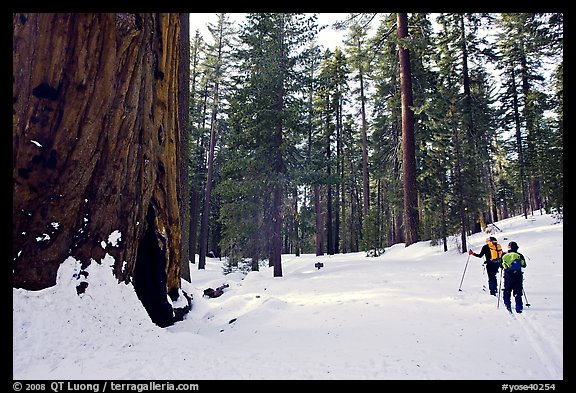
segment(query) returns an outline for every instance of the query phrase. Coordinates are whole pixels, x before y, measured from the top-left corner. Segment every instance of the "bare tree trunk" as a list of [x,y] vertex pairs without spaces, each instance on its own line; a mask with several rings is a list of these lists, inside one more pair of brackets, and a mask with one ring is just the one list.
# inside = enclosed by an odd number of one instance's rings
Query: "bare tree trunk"
[[[13,287],[38,290],[55,285],[58,267],[69,255],[81,260],[83,270],[93,261],[100,262],[107,253],[114,258],[113,273],[120,281],[133,282],[139,296],[154,322],[164,327],[173,322],[173,311],[165,294],[177,297],[180,286],[181,251],[180,192],[178,185],[180,162],[180,135],[178,117],[180,19],[178,14],[60,14],[38,13],[13,15]],[[119,244],[108,241],[112,233],[121,234]],[[79,290],[91,290],[81,284]]]
[[455,155],[454,178],[454,185],[456,197],[456,204],[459,215],[460,223],[461,245],[461,250],[464,254],[468,249],[466,238],[468,227],[467,208],[465,204],[463,192],[462,163],[461,142],[458,133],[458,129],[454,116],[455,106],[452,102],[449,113],[453,136],[453,143]]
[[[393,244],[400,243],[404,242],[405,235],[403,229],[403,207],[398,203],[393,207],[392,212],[392,223],[393,229],[391,233],[391,243]],[[393,135],[394,139],[394,146],[400,145],[402,133],[401,118],[397,123],[394,128],[395,128]],[[397,155],[394,155],[393,162],[393,173],[395,178],[401,178],[401,174],[400,174],[402,167],[400,160]]]
[[273,139],[272,164],[272,169],[276,176],[276,180],[273,186],[273,199],[271,217],[271,226],[272,230],[270,256],[270,262],[273,266],[273,277],[282,277],[281,250],[281,241],[283,194],[283,179],[285,175],[286,167],[282,155],[282,149],[284,126],[283,113],[285,109],[285,90],[284,83],[287,76],[286,65],[288,55],[285,51],[285,35],[286,27],[285,23],[288,15],[282,14],[280,19],[281,25],[278,30],[279,34],[277,40],[279,47],[278,59],[279,63],[279,75],[276,81],[275,92],[275,106],[277,118],[275,121],[275,130]]
[[[406,247],[418,241],[417,220],[416,175],[415,150],[414,131],[413,104],[411,74],[410,65],[410,58],[408,49],[404,48],[404,44],[400,42],[399,47],[400,77],[402,109],[402,138],[403,160],[404,192],[404,220],[406,239]],[[397,28],[399,42],[408,37],[408,25],[406,13],[397,13]]]
[[[190,262],[195,265],[195,258],[197,250],[197,244],[198,224],[200,212],[202,183],[204,163],[204,140],[203,136],[200,132],[196,137],[196,153],[194,157],[191,153],[191,160],[194,165],[190,168],[193,172],[190,182],[189,208],[190,212],[189,233],[188,241],[189,247]],[[200,92],[203,88],[201,84],[197,87],[197,79],[199,75],[200,51],[202,40],[199,32],[197,29],[192,47],[192,51],[190,55],[191,70],[190,81],[190,101],[189,114],[196,114],[196,126],[190,129],[191,141],[194,134],[193,128],[197,130],[203,129],[202,125],[203,121],[196,113],[199,109],[197,102],[207,95]],[[207,101],[203,98],[204,108]]]
[[[367,146],[367,128],[365,104],[364,88],[363,71],[361,65],[359,68],[360,84],[361,104],[362,126],[362,163],[363,185],[363,212],[364,220],[367,220],[368,216],[369,208],[369,176],[368,169]],[[358,41],[358,50],[361,51],[360,41]]]
[[298,190],[296,186],[293,190],[293,207],[294,211],[293,218],[293,233],[292,240],[294,243],[294,252],[297,257],[301,255],[301,243],[299,234],[300,230],[299,226],[300,218],[300,214],[298,204]]
[[405,242],[405,233],[403,230],[403,216],[404,218],[403,212],[400,208],[396,208],[398,209],[395,209],[395,214],[393,222],[394,222],[394,240],[392,244]]
[[359,249],[359,241],[361,237],[362,219],[361,208],[361,204],[359,196],[359,191],[357,186],[358,182],[355,175],[357,171],[353,161],[349,161],[350,168],[349,173],[352,174],[350,194],[350,211],[351,211],[349,219],[349,252],[357,252]]
[[281,252],[281,236],[282,220],[281,216],[282,196],[282,190],[280,185],[276,185],[274,190],[273,197],[272,226],[271,253],[271,260],[273,267],[273,277],[282,277]]
[[324,255],[323,246],[323,239],[322,216],[322,210],[320,200],[320,187],[317,183],[313,186],[314,190],[314,200],[315,212],[316,234],[316,256]]
[[382,187],[382,183],[381,179],[377,179],[377,193],[376,216],[377,240],[377,249],[383,249],[382,232],[382,228],[383,226],[381,221],[382,213],[382,203],[383,197],[381,191]]
[[189,238],[189,234],[190,226],[185,224],[190,223],[190,207],[188,201],[188,197],[190,193],[188,167],[189,146],[190,142],[189,117],[190,96],[189,91],[190,83],[190,50],[189,13],[180,13],[180,54],[179,73],[180,87],[178,95],[178,107],[180,138],[182,143],[180,145],[180,153],[181,159],[179,184],[181,188],[179,204],[181,211],[180,213],[182,225],[182,238],[181,277],[191,283],[190,267],[189,260],[190,251],[189,242],[184,240]]
[[[212,180],[214,156],[216,139],[216,132],[217,122],[215,108],[212,116],[209,147],[207,176],[203,209],[201,222],[200,237],[198,269],[204,269],[205,267],[208,243],[208,228],[210,209],[210,204],[212,185]],[[219,89],[216,86],[216,91]]]
[[[342,131],[342,98],[340,92],[338,92],[338,97],[336,109],[336,155],[337,159],[336,172],[340,178],[340,182],[336,184],[335,220],[334,233],[334,253],[336,254],[340,253],[340,246],[341,242],[340,235],[341,218],[340,211],[345,212],[342,208],[343,194],[343,172]],[[341,220],[345,220],[343,216]]]
[[[334,247],[333,224],[333,193],[332,184],[328,181],[327,188],[326,211],[326,219],[325,223],[326,231],[326,235],[327,255],[334,255]],[[329,180],[332,174],[331,163],[331,152],[330,117],[327,112],[326,119],[326,148],[327,170],[327,176]],[[329,96],[326,97],[326,102],[329,103]]]
[[346,192],[346,188],[344,180],[344,161],[342,161],[340,172],[340,181],[341,185],[340,186],[341,190],[340,197],[341,197],[340,204],[341,213],[340,214],[341,219],[338,227],[342,229],[341,244],[341,253],[347,253],[349,247],[348,240],[349,236],[347,232],[346,204],[345,194]]

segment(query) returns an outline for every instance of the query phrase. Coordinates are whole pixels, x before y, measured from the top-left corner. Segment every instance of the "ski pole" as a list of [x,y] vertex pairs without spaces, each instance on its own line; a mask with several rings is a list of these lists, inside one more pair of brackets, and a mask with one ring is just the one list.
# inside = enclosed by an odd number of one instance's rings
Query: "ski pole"
[[460,284],[459,291],[462,291],[461,288],[464,277],[468,264],[470,258],[470,254],[469,253],[467,260],[464,270],[461,280]]
[[529,307],[532,305],[528,302],[525,291],[523,289],[523,292],[527,308],[528,307]]
[[[483,264],[483,282],[484,282],[484,279],[486,270],[486,266],[487,265]],[[484,283],[483,283],[483,291],[486,291],[486,287]]]
[[[522,290],[524,295],[525,301],[527,307],[530,307],[530,303],[528,301],[525,290],[524,289],[524,285],[523,285],[522,286]],[[522,284],[523,284],[523,280],[524,280],[523,275],[523,271],[522,274]]]

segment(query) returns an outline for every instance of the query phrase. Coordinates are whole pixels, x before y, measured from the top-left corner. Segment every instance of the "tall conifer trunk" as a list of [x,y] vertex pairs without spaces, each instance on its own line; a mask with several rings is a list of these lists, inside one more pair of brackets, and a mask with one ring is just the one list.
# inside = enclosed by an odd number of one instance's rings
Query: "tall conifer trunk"
[[216,136],[218,129],[218,119],[220,100],[220,83],[222,76],[222,63],[224,40],[224,27],[225,19],[224,14],[220,14],[218,24],[217,37],[216,58],[214,68],[214,81],[210,130],[207,176],[200,232],[199,258],[198,269],[205,269],[206,256],[208,251],[209,219],[212,189]]
[[[362,164],[363,186],[363,219],[367,220],[368,218],[370,198],[369,197],[369,181],[368,164],[367,141],[367,127],[365,101],[363,71],[362,65],[360,62],[359,69],[361,103],[362,129],[361,135],[362,139]],[[359,39],[358,42],[358,51],[361,52],[361,44]]]
[[316,256],[324,255],[323,246],[323,236],[322,217],[323,217],[321,204],[320,191],[320,185],[316,184],[314,186],[313,184],[314,194],[315,222],[316,234],[315,238],[315,242]]
[[272,166],[273,173],[277,174],[273,186],[273,199],[271,219],[272,234],[271,239],[270,262],[273,267],[273,277],[282,277],[281,252],[281,239],[282,217],[283,195],[283,179],[286,169],[282,155],[282,151],[284,120],[283,121],[284,111],[285,88],[284,85],[287,75],[286,70],[287,53],[285,53],[285,37],[286,21],[287,15],[283,14],[280,17],[280,26],[278,30],[277,44],[279,48],[278,59],[278,74],[275,89],[275,108],[276,112],[275,129],[273,137]]
[[190,249],[188,240],[190,227],[186,225],[190,220],[190,206],[187,199],[190,193],[188,180],[189,176],[188,169],[187,160],[189,153],[189,145],[191,141],[189,129],[190,83],[190,43],[189,23],[190,17],[189,13],[180,13],[180,50],[179,75],[180,87],[178,95],[178,104],[179,126],[181,143],[180,146],[180,154],[182,161],[180,167],[180,177],[179,182],[182,188],[181,199],[179,202],[181,211],[180,215],[182,224],[182,240],[181,277],[189,282],[191,281],[189,260],[190,258]]
[[401,94],[402,108],[402,138],[403,160],[404,192],[404,220],[406,241],[406,247],[418,241],[417,222],[416,173],[415,152],[413,107],[412,85],[411,76],[409,51],[404,46],[403,40],[408,36],[408,22],[406,13],[397,13],[397,30],[399,42],[398,50],[399,54]]
[[[333,191],[332,184],[328,181],[327,187],[326,210],[326,220],[325,224],[327,253],[329,255],[334,255],[333,216]],[[331,148],[330,119],[330,110],[328,109],[326,115],[325,131],[326,135],[326,148],[327,170],[327,176],[330,180],[332,173],[331,164],[330,162],[332,157]],[[329,95],[327,95],[326,98],[327,109],[329,108],[330,102]]]

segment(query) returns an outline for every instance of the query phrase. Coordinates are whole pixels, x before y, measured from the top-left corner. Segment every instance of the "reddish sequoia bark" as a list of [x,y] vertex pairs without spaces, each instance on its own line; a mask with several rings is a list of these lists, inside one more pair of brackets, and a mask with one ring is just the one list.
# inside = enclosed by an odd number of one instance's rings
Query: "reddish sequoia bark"
[[[166,291],[175,297],[180,286],[181,235],[180,231],[178,175],[180,139],[178,125],[178,78],[180,22],[178,14],[13,14],[13,287],[37,290],[54,285],[58,267],[70,255],[80,260],[84,269],[93,261],[100,262],[107,252],[115,258],[113,273],[121,282],[162,282],[164,299],[155,299],[167,306]],[[157,264],[166,275],[134,277],[135,265]],[[121,240],[115,248],[111,243],[101,246],[116,229],[121,233]],[[153,250],[154,258],[138,250]],[[165,315],[155,318],[163,324]]]

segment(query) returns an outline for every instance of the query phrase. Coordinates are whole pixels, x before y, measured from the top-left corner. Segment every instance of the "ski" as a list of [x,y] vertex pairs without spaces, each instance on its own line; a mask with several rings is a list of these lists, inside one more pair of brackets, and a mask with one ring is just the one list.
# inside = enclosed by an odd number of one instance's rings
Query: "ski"
[[523,313],[523,309],[521,312],[513,311],[511,307],[506,307],[506,309],[511,316],[515,318],[516,317],[515,314],[521,314]]

